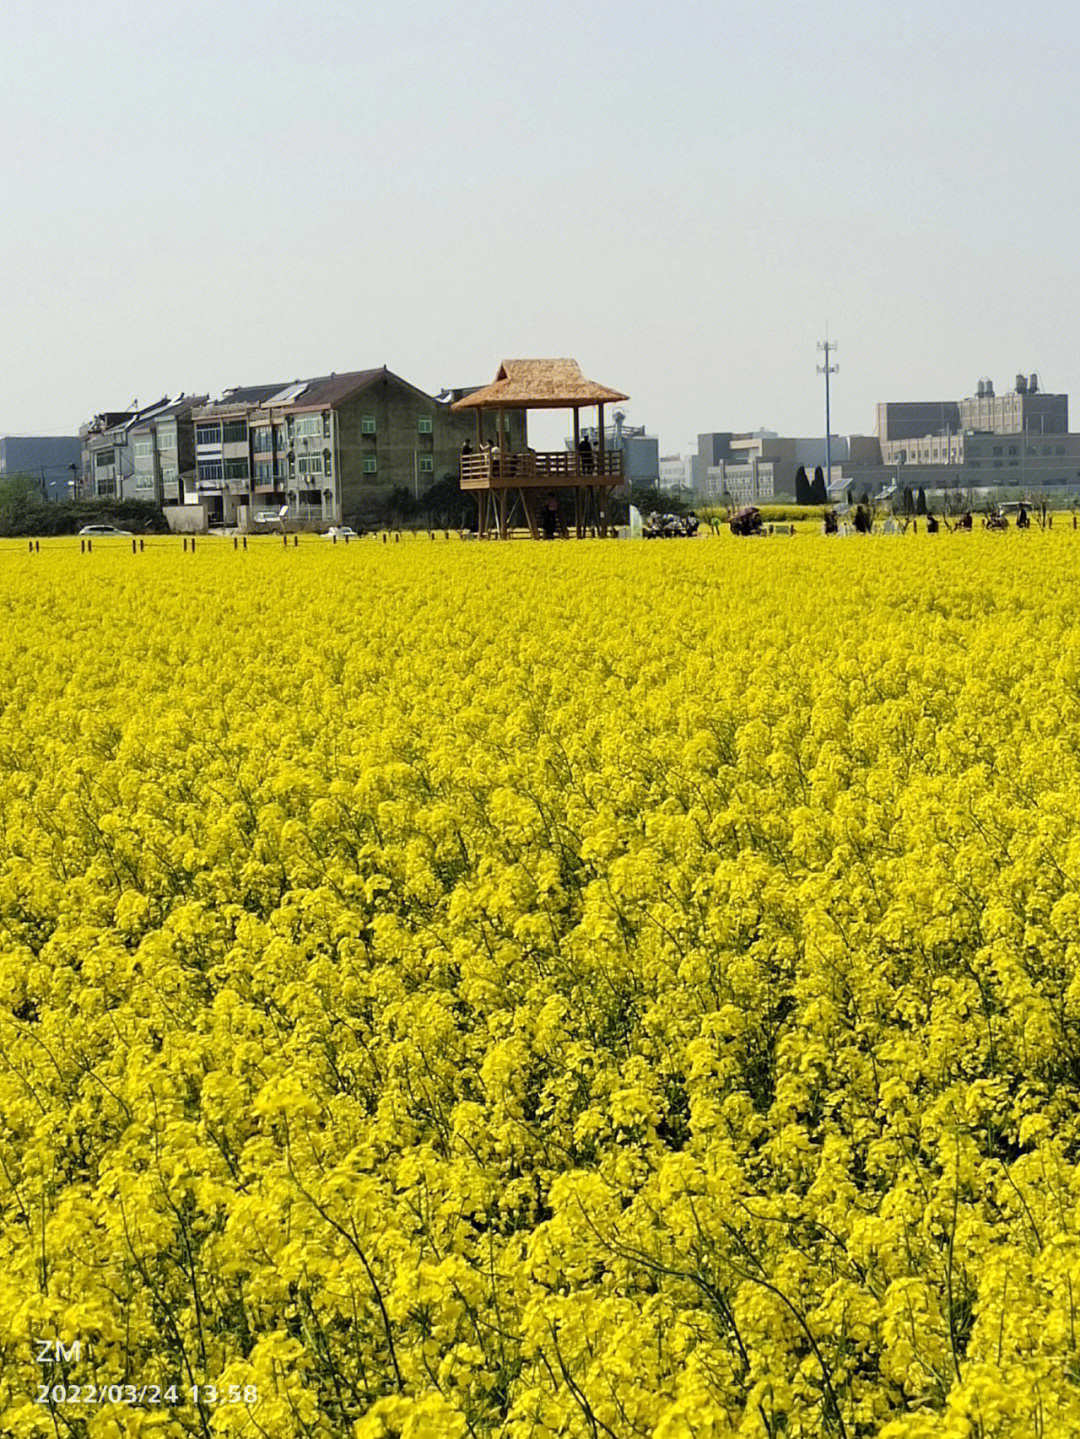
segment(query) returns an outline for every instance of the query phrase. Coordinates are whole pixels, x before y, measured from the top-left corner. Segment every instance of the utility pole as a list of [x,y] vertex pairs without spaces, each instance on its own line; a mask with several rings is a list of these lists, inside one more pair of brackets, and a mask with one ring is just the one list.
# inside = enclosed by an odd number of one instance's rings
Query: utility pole
[[837,372],[838,366],[829,364],[830,352],[836,350],[836,343],[826,340],[818,343],[817,349],[824,352],[824,365],[817,366],[817,373],[825,375],[826,427],[826,492],[828,496],[831,485],[831,428],[829,376]]

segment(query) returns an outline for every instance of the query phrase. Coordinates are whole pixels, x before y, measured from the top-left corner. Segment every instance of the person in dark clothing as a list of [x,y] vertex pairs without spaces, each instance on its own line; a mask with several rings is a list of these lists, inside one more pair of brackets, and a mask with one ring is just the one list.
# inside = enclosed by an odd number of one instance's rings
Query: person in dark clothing
[[578,445],[578,451],[580,459],[580,465],[582,473],[591,474],[593,470],[593,452],[590,440],[587,435],[582,435]]
[[545,539],[554,539],[557,532],[559,522],[558,509],[558,502],[554,491],[550,491],[542,513],[542,523]]

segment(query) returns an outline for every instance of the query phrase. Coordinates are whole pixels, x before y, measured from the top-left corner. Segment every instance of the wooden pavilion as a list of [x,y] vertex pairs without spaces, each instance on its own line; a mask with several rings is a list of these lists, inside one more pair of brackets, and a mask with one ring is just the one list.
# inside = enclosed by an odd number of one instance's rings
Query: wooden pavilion
[[[548,492],[573,490],[576,535],[581,539],[590,527],[604,537],[608,533],[610,492],[624,482],[622,451],[604,449],[604,405],[628,399],[626,395],[585,379],[575,361],[567,359],[503,361],[493,383],[458,400],[450,407],[455,411],[476,411],[476,449],[461,456],[461,489],[476,493],[481,538],[493,530],[507,539],[520,509],[533,537],[540,538],[539,513]],[[538,452],[527,447],[527,411],[531,409],[571,409],[573,413],[573,450]],[[581,454],[580,409],[595,406],[598,412],[596,452]],[[510,451],[506,412],[523,411],[523,451]],[[497,411],[496,441],[491,446],[481,445],[481,411]]]

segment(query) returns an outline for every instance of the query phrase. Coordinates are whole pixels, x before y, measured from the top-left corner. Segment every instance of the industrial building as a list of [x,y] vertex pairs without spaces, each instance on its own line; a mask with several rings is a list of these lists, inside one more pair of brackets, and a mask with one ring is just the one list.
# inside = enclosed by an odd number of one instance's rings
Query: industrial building
[[70,498],[75,494],[81,463],[81,444],[77,436],[0,436],[0,478],[24,476],[35,481],[45,499],[54,501]]

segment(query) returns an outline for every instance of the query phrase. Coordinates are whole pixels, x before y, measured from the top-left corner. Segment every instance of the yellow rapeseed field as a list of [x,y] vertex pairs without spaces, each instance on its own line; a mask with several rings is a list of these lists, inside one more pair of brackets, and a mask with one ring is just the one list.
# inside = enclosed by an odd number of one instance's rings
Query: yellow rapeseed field
[[1080,1429],[1080,537],[1060,528],[1044,533],[632,543],[321,543],[149,542],[0,549],[0,1433],[13,1436],[243,1436],[247,1439],[635,1439],[1056,1439]]

